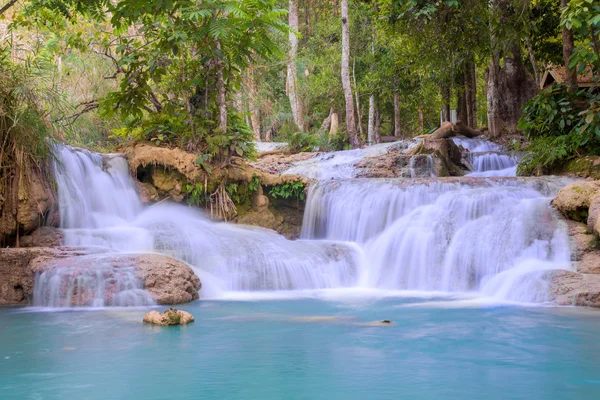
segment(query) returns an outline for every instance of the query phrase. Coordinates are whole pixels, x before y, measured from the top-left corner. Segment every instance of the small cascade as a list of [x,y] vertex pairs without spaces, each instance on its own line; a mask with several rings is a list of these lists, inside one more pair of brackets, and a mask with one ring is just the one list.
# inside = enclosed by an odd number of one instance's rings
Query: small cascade
[[284,150],[288,148],[288,143],[284,142],[255,142],[256,152],[260,153],[279,150]]
[[452,140],[458,145],[469,151],[468,160],[473,166],[475,171],[467,175],[473,177],[507,177],[516,176],[516,171],[518,162],[518,158],[515,154],[510,154],[501,146],[488,140],[480,139],[475,139],[460,137],[456,137]]
[[414,139],[396,142],[378,144],[359,149],[322,153],[314,157],[307,160],[297,162],[290,168],[282,173],[285,174],[293,174],[302,176],[313,179],[344,179],[355,178],[357,175],[356,163],[365,158],[385,154],[392,150],[399,151],[406,151],[418,144],[419,140]]
[[431,155],[426,154],[424,155],[415,155],[409,158],[409,165],[410,177],[414,178],[435,177],[434,168],[434,161]]
[[143,288],[142,282],[136,276],[133,267],[114,267],[109,260],[104,261],[100,258],[91,257],[88,264],[78,258],[78,265],[60,265],[36,275],[34,286],[33,305],[40,307],[103,307],[146,306],[155,304],[153,299]]

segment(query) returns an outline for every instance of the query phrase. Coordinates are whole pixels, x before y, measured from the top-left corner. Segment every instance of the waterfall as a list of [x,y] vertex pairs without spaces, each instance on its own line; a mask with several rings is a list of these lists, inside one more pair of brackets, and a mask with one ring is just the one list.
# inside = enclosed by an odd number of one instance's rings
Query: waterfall
[[[190,264],[205,283],[201,296],[227,296],[234,292],[318,290],[336,288],[358,288],[447,292],[472,292],[505,300],[524,302],[546,301],[547,289],[541,275],[550,268],[570,269],[568,241],[565,230],[549,205],[550,198],[570,180],[559,178],[431,178],[432,157],[421,157],[410,164],[412,179],[339,179],[354,176],[353,165],[356,160],[396,148],[401,150],[415,146],[413,141],[373,146],[365,149],[319,155],[309,163],[292,168],[303,168],[305,173],[328,178],[314,182],[309,188],[300,240],[290,241],[274,232],[260,228],[213,222],[197,209],[166,202],[143,208],[136,193],[134,180],[129,176],[126,160],[118,155],[102,155],[58,145],[55,173],[58,185],[61,220],[67,246],[103,246],[114,257],[120,254],[158,252],[178,258]],[[79,265],[58,265],[38,275],[35,282],[35,304],[55,307],[84,306],[125,306],[150,304],[151,300],[129,268],[116,269],[99,256]],[[479,139],[456,139],[474,150],[472,157],[491,151],[498,159],[496,165],[481,159],[478,169],[497,172],[505,165],[499,148]]]
[[[570,256],[566,231],[549,205],[550,197],[566,183],[566,179],[469,179],[448,180],[379,180],[321,181],[310,189],[301,236],[305,238],[353,241],[362,245],[366,262],[359,280],[361,286],[389,289],[458,292],[480,292],[506,300],[525,301],[543,301],[547,292],[539,279],[533,279],[530,273],[554,268],[569,269]],[[532,283],[525,287],[521,283],[528,280]]]
[[509,154],[502,146],[484,139],[473,139],[461,137],[456,137],[452,139],[456,145],[460,146],[469,151],[467,159],[473,166],[475,171],[467,175],[474,177],[511,177],[516,176],[516,171],[518,162],[518,158],[516,154]]
[[[210,280],[209,292],[213,295],[229,291],[262,291],[314,289],[349,287],[357,284],[360,267],[361,250],[355,245],[328,241],[290,241],[274,232],[265,229],[213,222],[198,210],[181,205],[165,203],[143,208],[135,189],[135,183],[129,175],[126,160],[120,155],[101,155],[84,150],[57,145],[56,179],[59,189],[59,204],[65,244],[69,246],[101,246],[114,253],[137,253],[158,252],[181,259],[192,265],[202,280]],[[58,266],[37,276],[35,294],[36,305],[54,307],[79,305],[100,306],[138,305],[148,303],[140,284],[126,269],[117,273],[103,264],[101,258],[82,269],[69,266]],[[106,297],[107,292],[117,292],[115,296]],[[78,294],[85,292],[84,300]]]

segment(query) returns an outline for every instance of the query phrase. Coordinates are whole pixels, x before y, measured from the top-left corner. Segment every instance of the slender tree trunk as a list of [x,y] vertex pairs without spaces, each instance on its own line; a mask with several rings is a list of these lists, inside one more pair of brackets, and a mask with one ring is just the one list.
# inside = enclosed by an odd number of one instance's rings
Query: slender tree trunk
[[466,85],[465,76],[466,64],[463,64],[458,74],[458,90],[456,91],[457,99],[457,120],[467,125],[469,124],[467,112],[467,104]]
[[450,86],[447,84],[443,84],[441,85],[442,107],[441,118],[442,122],[450,121]]
[[[571,91],[575,90],[575,87],[577,83],[577,67],[569,68],[570,62],[570,58],[573,53],[574,47],[574,39],[572,31],[563,26],[562,31],[563,57],[565,66],[565,70],[567,74],[567,82],[570,87]],[[563,10],[568,7],[569,0],[561,0],[561,9]]]
[[533,47],[529,38],[530,37],[526,37],[526,44],[527,46],[529,59],[532,65],[532,68],[534,72],[534,77],[536,82],[538,86],[541,85],[541,78],[539,70],[536,59],[534,54]]
[[359,134],[361,139],[364,138],[364,133],[362,123],[362,110],[360,104],[360,94],[358,88],[355,72],[355,63],[356,59],[354,57],[353,61],[352,74],[354,89],[354,95],[356,106],[356,117],[357,117],[356,121],[358,129]]
[[[376,112],[375,110],[376,106],[375,101],[375,94],[371,93],[369,100],[368,123],[367,137],[367,141],[369,145],[373,144],[376,141],[375,136],[375,116]],[[371,28],[372,33],[371,42],[371,53],[374,62],[375,50],[375,27],[372,20],[371,23]],[[373,63],[370,67],[370,70],[373,74],[375,65],[374,67]]]
[[249,100],[249,109],[251,125],[252,129],[254,133],[254,137],[256,141],[261,141],[260,135],[261,131],[260,126],[260,109],[258,99],[258,95],[256,89],[256,85],[254,73],[255,73],[254,66],[250,64],[250,68],[248,68],[247,79],[248,90]]
[[394,127],[393,134],[396,138],[401,136],[401,132],[400,109],[400,99],[398,90],[396,88],[393,94],[393,107],[394,123]]
[[[215,61],[217,72],[217,101],[219,112],[219,128],[224,134],[227,130],[228,120],[227,112],[226,95],[226,90],[224,78],[224,69],[223,62],[220,57],[216,57]],[[219,38],[215,38],[217,51],[221,52],[221,46]]]
[[[295,32],[289,32],[289,38],[290,48],[288,56],[287,69],[287,83],[288,95],[294,121],[299,130],[303,132],[305,131],[304,119],[304,113],[301,98],[298,92],[297,75],[297,67],[296,63],[298,48],[298,38]],[[290,27],[296,31],[299,31],[298,6],[297,0],[289,0],[289,7],[288,20]]]
[[376,97],[375,102],[375,125],[374,130],[375,142],[380,144],[381,140],[380,132],[381,130],[381,118],[379,106],[378,102]]
[[466,115],[467,119],[466,123],[469,127],[476,128],[477,126],[476,109],[477,111],[476,96],[476,75],[475,64],[473,60],[467,62],[465,68],[465,95]]
[[375,113],[376,115],[375,108],[375,97],[373,93],[369,98],[369,104],[368,121],[367,140],[369,145],[375,143]]
[[348,0],[341,0],[342,37],[341,77],[344,94],[346,109],[346,123],[349,141],[351,146],[354,148],[358,148],[360,144],[356,131],[354,105],[353,101],[352,86],[350,78],[350,42],[349,23]]
[[419,135],[422,135],[424,132],[424,112],[423,107],[421,104],[418,109],[418,116],[419,132],[418,130]]

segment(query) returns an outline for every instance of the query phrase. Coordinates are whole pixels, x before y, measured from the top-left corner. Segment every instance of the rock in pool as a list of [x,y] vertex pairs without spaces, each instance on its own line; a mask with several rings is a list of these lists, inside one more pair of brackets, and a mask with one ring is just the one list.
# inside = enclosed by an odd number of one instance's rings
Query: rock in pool
[[161,314],[157,311],[152,311],[146,314],[142,322],[165,326],[170,325],[185,325],[189,323],[194,321],[194,317],[189,313],[185,311],[170,308]]

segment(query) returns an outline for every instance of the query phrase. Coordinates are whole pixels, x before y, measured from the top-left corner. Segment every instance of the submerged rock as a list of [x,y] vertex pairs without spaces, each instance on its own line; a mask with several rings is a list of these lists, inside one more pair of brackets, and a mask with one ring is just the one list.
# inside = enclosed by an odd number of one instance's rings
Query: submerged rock
[[162,313],[162,314],[156,311],[152,311],[146,314],[142,322],[164,326],[173,325],[185,325],[189,323],[194,322],[194,317],[189,313],[185,311],[170,308]]

